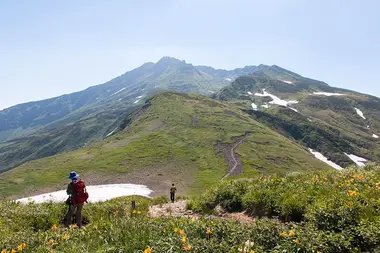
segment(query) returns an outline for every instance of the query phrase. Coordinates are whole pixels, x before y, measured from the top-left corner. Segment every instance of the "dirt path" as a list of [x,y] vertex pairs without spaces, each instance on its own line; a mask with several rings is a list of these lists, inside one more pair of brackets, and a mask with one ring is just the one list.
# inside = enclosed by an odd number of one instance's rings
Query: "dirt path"
[[236,175],[242,172],[242,169],[243,165],[239,158],[236,157],[235,150],[238,146],[242,144],[244,140],[248,137],[249,134],[247,132],[245,135],[238,137],[234,144],[229,145],[226,147],[228,154],[225,153],[226,161],[227,159],[230,168],[229,172],[221,179],[222,181],[226,178],[233,175]]
[[222,219],[231,221],[235,221],[241,223],[249,223],[255,220],[250,217],[243,212],[239,213],[230,213],[224,212],[219,208],[215,209],[219,211],[212,215],[202,215],[186,209],[187,200],[182,200],[174,203],[168,203],[161,205],[150,206],[149,208],[148,215],[153,218],[162,217],[181,217],[198,220],[202,217],[209,219]]

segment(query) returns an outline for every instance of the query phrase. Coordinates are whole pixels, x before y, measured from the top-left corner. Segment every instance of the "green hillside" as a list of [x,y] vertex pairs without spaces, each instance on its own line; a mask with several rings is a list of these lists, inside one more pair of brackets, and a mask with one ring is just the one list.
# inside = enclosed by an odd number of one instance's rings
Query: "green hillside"
[[232,104],[220,102],[210,98],[192,95],[165,92],[152,97],[143,108],[124,118],[116,134],[104,140],[74,151],[26,163],[0,176],[0,196],[9,198],[30,195],[55,189],[61,189],[65,183],[68,172],[74,170],[80,172],[88,184],[129,182],[146,184],[158,194],[167,191],[167,187],[174,180],[185,193],[197,193],[221,180],[228,172],[231,167],[231,157],[225,154],[231,153],[229,147],[239,139],[243,142],[231,151],[235,154],[240,165],[235,176],[251,176],[259,174],[285,174],[323,169],[327,169],[326,165],[316,159],[305,149],[255,120]]
[[209,95],[230,83],[233,78],[253,72],[258,67],[252,66],[234,70],[216,70],[210,67],[199,67],[171,57],[164,57],[156,63],[147,63],[103,84],[91,87],[82,91],[45,100],[17,105],[0,111],[0,173],[13,168],[27,161],[33,160],[80,148],[103,138],[119,124],[119,119],[138,106],[144,103],[147,98],[159,91],[167,90],[205,95]]
[[[213,97],[223,101],[228,101],[240,106],[255,119],[263,123],[281,134],[298,142],[307,148],[311,148],[320,152],[329,159],[343,167],[354,164],[354,162],[344,154],[353,154],[374,162],[380,161],[380,141],[372,136],[380,132],[380,99],[375,97],[351,91],[328,86],[324,83],[294,75],[289,76],[284,69],[279,77],[265,71],[238,78],[232,83],[224,88]],[[363,117],[359,115],[358,110],[363,113]],[[277,97],[277,103],[271,96]],[[252,102],[256,108],[252,108]]]

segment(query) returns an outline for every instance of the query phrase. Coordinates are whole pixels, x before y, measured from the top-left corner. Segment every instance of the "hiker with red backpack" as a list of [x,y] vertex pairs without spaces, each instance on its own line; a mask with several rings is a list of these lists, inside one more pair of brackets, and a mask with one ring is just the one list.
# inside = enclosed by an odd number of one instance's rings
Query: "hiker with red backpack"
[[89,196],[86,190],[86,188],[85,184],[83,180],[79,179],[79,173],[78,175],[75,171],[71,172],[68,178],[72,180],[71,181],[68,185],[67,189],[67,193],[69,197],[66,203],[69,204],[69,209],[66,216],[66,225],[69,226],[72,224],[72,219],[75,209],[76,211],[76,222],[79,228],[82,226],[82,211],[84,203],[88,201],[87,200]]

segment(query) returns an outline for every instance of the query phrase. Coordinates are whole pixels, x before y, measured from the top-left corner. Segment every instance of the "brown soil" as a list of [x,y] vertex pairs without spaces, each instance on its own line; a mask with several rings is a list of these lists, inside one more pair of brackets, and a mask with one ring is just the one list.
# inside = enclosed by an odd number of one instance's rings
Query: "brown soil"
[[[148,215],[151,217],[180,217],[198,219],[202,216],[194,212],[186,209],[187,200],[182,200],[174,203],[168,203],[161,205],[157,205],[149,207]],[[221,211],[216,215],[207,215],[204,217],[209,218],[222,219],[231,221],[235,221],[241,223],[249,223],[255,220],[244,213],[246,212],[236,213],[226,213]]]
[[241,144],[242,144],[247,137],[248,137],[249,133],[245,133],[245,134],[236,138],[232,144],[227,144],[229,145],[219,143],[217,144],[217,148],[221,149],[227,163],[229,167],[229,172],[221,179],[223,180],[228,177],[230,176],[234,176],[239,174],[242,173],[243,164],[240,159],[240,156],[235,153],[235,149]]
[[185,167],[181,162],[173,162],[173,163],[162,165],[148,166],[138,171],[122,174],[102,174],[94,172],[82,176],[87,185],[112,184],[127,183],[147,185],[153,192],[152,192],[151,196],[155,197],[156,196],[169,195],[169,190],[172,183],[175,183],[178,189],[178,195],[185,195],[190,186],[192,185],[195,177],[196,169],[192,169],[187,166]]

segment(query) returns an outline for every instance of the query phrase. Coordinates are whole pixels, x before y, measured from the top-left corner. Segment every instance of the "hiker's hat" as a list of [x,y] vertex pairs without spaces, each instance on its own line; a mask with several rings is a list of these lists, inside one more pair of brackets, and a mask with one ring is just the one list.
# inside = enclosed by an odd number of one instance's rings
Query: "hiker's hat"
[[68,178],[71,179],[77,179],[79,177],[79,173],[78,175],[75,171],[71,171],[73,172],[70,172],[70,174]]

